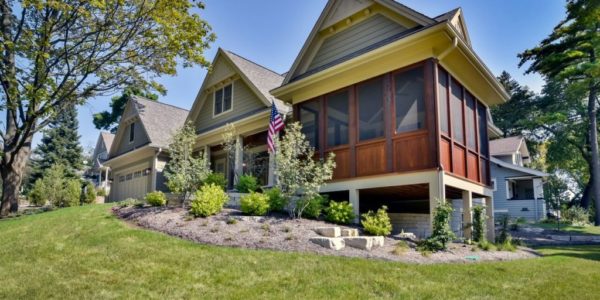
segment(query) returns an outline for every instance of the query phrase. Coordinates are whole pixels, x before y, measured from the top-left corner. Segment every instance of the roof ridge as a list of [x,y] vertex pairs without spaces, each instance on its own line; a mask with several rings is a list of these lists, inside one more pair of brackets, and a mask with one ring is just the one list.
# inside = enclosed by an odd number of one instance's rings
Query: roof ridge
[[283,77],[282,74],[279,73],[265,66],[251,60],[234,52],[229,50],[223,49],[224,51],[228,53],[236,56],[261,68],[274,74],[278,76]]
[[155,101],[142,96],[134,95],[130,96],[133,98],[138,98],[144,101],[166,106],[169,106],[173,108],[189,112],[189,110],[181,107],[179,107],[169,103],[161,102],[157,100]]
[[435,20],[445,15],[447,15],[457,11],[461,9],[460,5],[459,7],[457,7],[446,12],[438,15],[432,18],[433,19]]

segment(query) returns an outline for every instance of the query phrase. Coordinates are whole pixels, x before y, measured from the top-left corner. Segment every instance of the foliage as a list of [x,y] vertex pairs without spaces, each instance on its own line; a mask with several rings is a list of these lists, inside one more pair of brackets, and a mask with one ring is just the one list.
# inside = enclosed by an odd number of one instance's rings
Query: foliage
[[228,195],[218,186],[213,184],[201,186],[201,189],[196,192],[194,198],[191,202],[190,207],[190,213],[197,217],[205,217],[216,214],[221,211],[224,205],[229,199]]
[[43,180],[42,179],[38,179],[35,183],[33,187],[30,191],[28,195],[28,199],[29,199],[31,205],[41,206],[45,205],[48,201],[47,195],[45,194],[46,190],[46,187]]
[[281,212],[284,211],[288,201],[287,200],[282,194],[280,189],[278,187],[274,187],[265,191],[264,194],[268,196],[269,198],[269,206],[271,211]]
[[153,101],[158,101],[158,95],[137,86],[129,86],[125,88],[120,96],[111,97],[110,110],[100,112],[93,115],[93,123],[96,129],[103,130],[108,130],[113,133],[116,133],[117,127],[123,114],[127,102],[134,96],[140,96]]
[[221,145],[227,157],[226,161],[228,162],[228,166],[230,170],[234,170],[234,183],[237,183],[241,174],[238,174],[238,169],[237,171],[235,167],[236,157],[236,151],[239,151],[238,146],[238,139],[237,141],[238,134],[235,125],[231,123],[227,123],[224,128],[221,137],[222,141]]
[[227,181],[225,177],[222,173],[210,173],[203,182],[203,185],[209,185],[213,184],[220,187],[225,191],[226,189]]
[[81,202],[85,204],[90,204],[95,203],[97,195],[95,185],[91,182],[87,181],[84,186],[83,193],[82,192]]
[[145,89],[165,91],[156,79],[163,75],[176,75],[179,66],[190,67],[197,65],[208,67],[209,63],[204,56],[204,51],[215,38],[209,25],[196,13],[205,6],[202,1],[175,0],[164,1],[2,1],[0,15],[2,26],[0,37],[0,67],[2,86],[0,90],[0,107],[5,113],[7,122],[2,123],[0,134],[3,142],[2,151],[4,159],[0,160],[0,168],[4,182],[0,215],[18,211],[18,193],[26,159],[30,154],[33,134],[46,128],[50,122],[73,105],[82,104],[91,98],[108,94],[124,87],[133,85]]
[[241,193],[247,193],[256,191],[258,188],[258,183],[256,177],[255,177],[251,175],[243,175],[241,176],[240,176],[238,181],[236,185],[236,190]]
[[477,247],[485,251],[493,251],[497,249],[495,245],[492,243],[486,240],[480,241],[482,242],[477,243]]
[[192,155],[194,146],[196,142],[196,137],[195,128],[192,122],[188,122],[180,129],[176,132],[169,147],[170,160],[165,167],[164,175],[167,180],[167,185],[172,192],[180,195],[182,200],[186,200],[193,192],[199,189],[203,182],[210,173],[209,164],[205,153],[201,152],[197,158]]
[[326,220],[333,223],[340,224],[348,224],[352,222],[355,217],[352,204],[346,201],[340,202],[330,201],[329,206],[325,210]]
[[318,194],[311,198],[307,198],[297,201],[298,205],[299,206],[304,208],[302,211],[301,217],[305,218],[314,219],[318,219],[320,216],[325,206],[325,198],[321,195]]
[[61,207],[68,207],[77,206],[80,204],[81,192],[82,190],[80,181],[76,179],[66,179],[63,192],[62,192],[58,202],[54,202],[54,206]]
[[153,191],[155,192],[150,192],[146,194],[144,199],[149,205],[154,206],[165,206],[167,203],[167,199],[165,195],[162,191]]
[[118,202],[118,206],[121,208],[134,206],[138,206],[136,205],[142,202],[141,201],[137,199],[133,198],[128,198],[122,201]]
[[97,196],[101,197],[105,197],[107,196],[106,191],[106,189],[102,187],[98,187],[96,191]]
[[418,244],[418,248],[422,250],[435,252],[438,251],[446,250],[448,244],[455,236],[450,227],[450,218],[453,210],[451,204],[448,202],[441,203],[439,200],[435,209],[433,219],[433,231],[430,237],[422,241]]
[[472,208],[473,214],[473,241],[478,242],[482,242],[486,240],[485,235],[486,226],[485,223],[486,216],[485,215],[485,208],[482,206],[475,206]]
[[303,212],[311,202],[302,199],[313,199],[318,193],[320,188],[326,181],[331,179],[333,175],[333,170],[335,167],[334,155],[332,151],[326,159],[317,161],[313,159],[315,153],[302,131],[301,126],[297,121],[287,126],[284,137],[276,139],[275,146],[277,150],[275,155],[276,165],[275,173],[277,178],[276,186],[281,189],[283,196],[289,200],[286,208],[290,216],[298,218],[303,215]]
[[407,241],[401,240],[394,246],[394,248],[391,253],[397,256],[401,256],[403,255],[410,250],[410,246]]
[[241,197],[241,211],[245,214],[249,215],[262,216],[266,215],[269,210],[269,197],[264,194],[255,192],[251,192],[249,195],[245,195]]
[[65,168],[61,165],[54,165],[45,171],[43,177],[37,180],[29,194],[30,198],[35,201],[37,205],[43,205],[47,202],[56,207],[66,207],[79,205],[82,191],[80,181],[77,179],[70,179],[65,176]]
[[390,234],[392,229],[392,225],[389,217],[387,213],[387,206],[383,206],[375,212],[369,211],[361,216],[362,218],[361,223],[366,233],[371,235],[382,236],[386,236]]
[[510,96],[509,101],[500,105],[495,106],[490,109],[494,120],[494,125],[501,129],[505,137],[520,135],[528,128],[526,123],[528,119],[523,113],[527,114],[531,112],[530,107],[535,100],[535,94],[525,86],[522,86],[515,80],[511,76],[508,72],[504,71],[498,76],[498,80]]
[[567,209],[568,210],[563,211],[562,216],[565,220],[569,222],[574,226],[585,226],[589,225],[589,215],[588,211],[581,207],[577,206],[573,206]]

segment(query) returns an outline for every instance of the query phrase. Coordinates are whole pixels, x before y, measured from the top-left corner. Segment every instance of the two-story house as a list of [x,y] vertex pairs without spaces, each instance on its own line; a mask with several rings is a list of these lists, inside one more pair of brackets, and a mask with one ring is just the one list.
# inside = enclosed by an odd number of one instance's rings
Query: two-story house
[[111,147],[112,143],[114,139],[114,134],[107,132],[100,132],[100,133],[91,158],[92,162],[91,161],[92,166],[89,172],[89,176],[93,178],[95,186],[99,188],[103,188],[107,193],[110,189],[109,174],[109,168],[104,165],[104,162],[108,160],[109,151]]

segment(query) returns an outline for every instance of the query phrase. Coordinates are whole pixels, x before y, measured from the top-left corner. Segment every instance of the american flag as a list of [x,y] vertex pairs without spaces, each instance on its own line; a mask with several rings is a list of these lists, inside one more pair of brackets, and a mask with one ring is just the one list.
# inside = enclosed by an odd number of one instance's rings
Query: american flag
[[268,139],[267,137],[268,148],[269,152],[273,153],[275,152],[275,148],[274,139],[275,139],[278,132],[284,127],[284,123],[282,118],[278,112],[276,107],[275,104],[272,104],[272,108],[271,112],[269,125],[268,132]]

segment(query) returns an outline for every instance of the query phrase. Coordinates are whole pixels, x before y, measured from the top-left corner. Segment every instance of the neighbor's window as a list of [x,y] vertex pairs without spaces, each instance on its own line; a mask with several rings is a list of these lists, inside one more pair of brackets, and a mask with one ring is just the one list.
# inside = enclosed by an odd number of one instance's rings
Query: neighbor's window
[[135,138],[135,123],[131,123],[129,129],[129,142],[133,142]]
[[310,102],[303,103],[299,105],[299,120],[302,126],[302,132],[306,137],[312,147],[319,148],[319,123],[320,105],[320,101],[308,101]]
[[476,108],[476,101],[472,95],[468,91],[465,96],[466,102],[466,125],[465,123],[467,134],[467,146],[472,149],[476,151],[476,131],[475,120],[476,116],[475,112]]
[[328,96],[326,101],[327,125],[327,146],[331,147],[348,144],[349,142],[349,94],[347,90],[339,93]]
[[438,100],[439,106],[440,124],[440,128],[443,133],[449,134],[448,101],[447,99],[448,95],[447,86],[448,88],[448,74],[444,69],[439,69],[438,76]]
[[383,88],[383,81],[381,77],[358,86],[358,115],[359,140],[362,141],[382,137],[384,136],[384,111]]
[[220,114],[231,110],[232,106],[232,83],[214,92],[214,114],[215,116]]
[[451,86],[451,102],[452,124],[453,136],[454,140],[464,145],[463,119],[463,96],[462,87],[458,83],[453,80]]
[[395,91],[396,123],[396,133],[407,132],[424,128],[425,124],[424,75],[424,69],[420,67],[395,75]]

